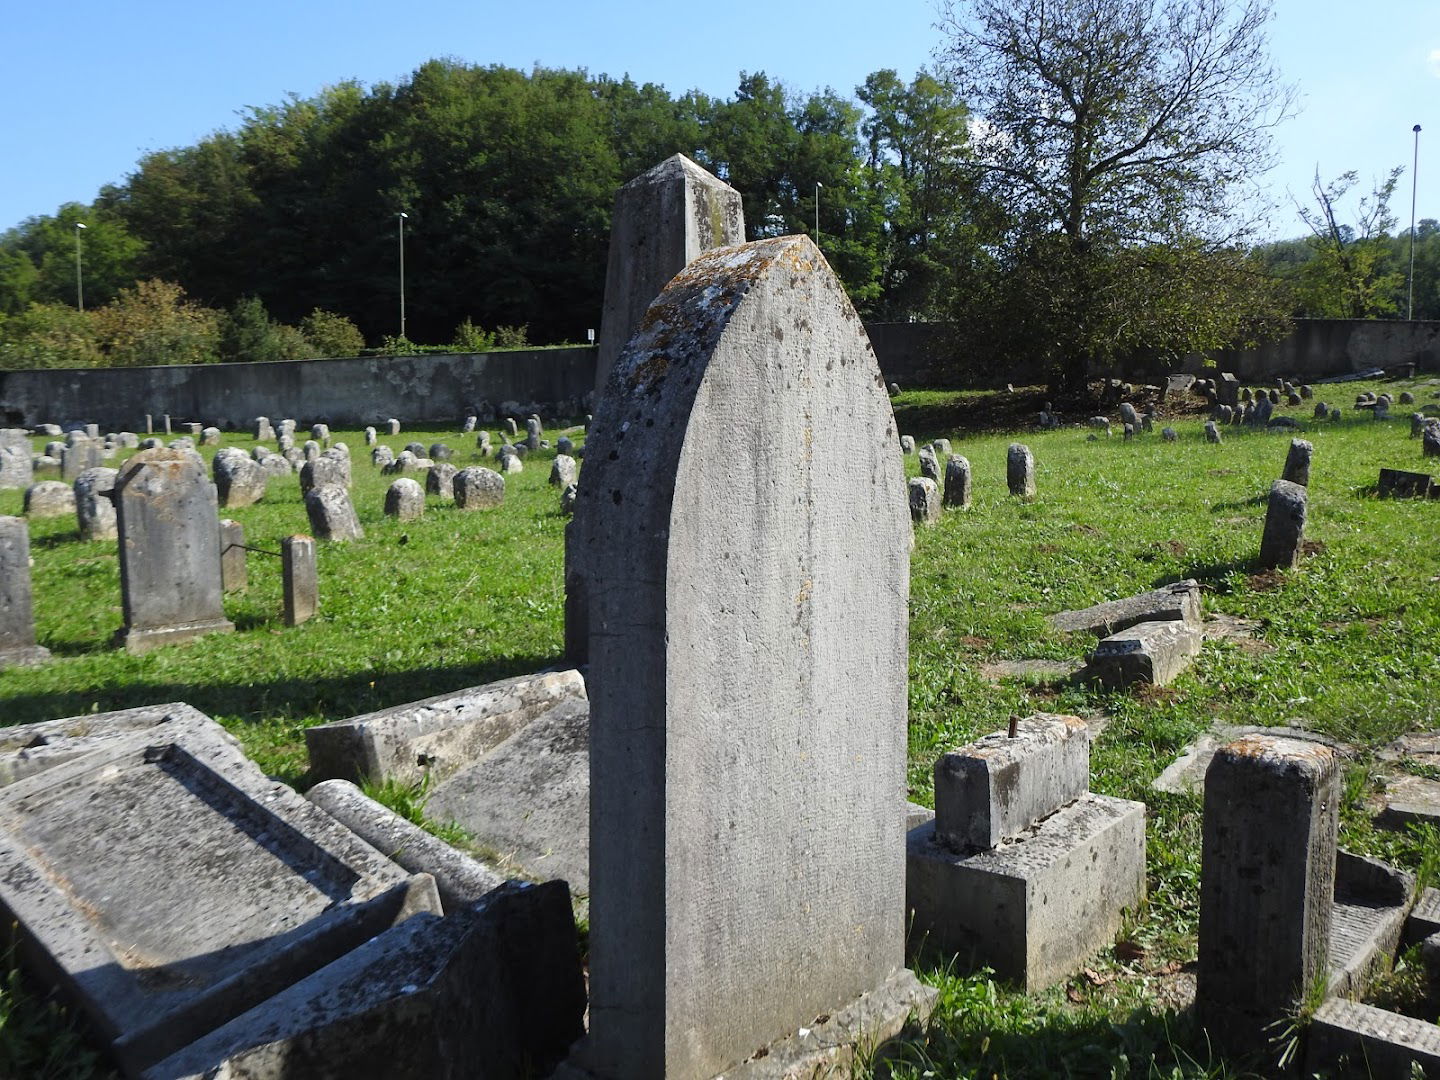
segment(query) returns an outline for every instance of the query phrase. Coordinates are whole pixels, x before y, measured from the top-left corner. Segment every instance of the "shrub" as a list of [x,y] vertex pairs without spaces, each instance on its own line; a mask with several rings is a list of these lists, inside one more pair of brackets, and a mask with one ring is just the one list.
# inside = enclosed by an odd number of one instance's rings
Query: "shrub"
[[299,329],[305,340],[307,357],[345,357],[359,355],[365,347],[363,335],[347,316],[317,308],[301,321]]
[[32,303],[21,313],[9,316],[0,315],[0,370],[83,367],[94,366],[102,362],[92,315],[63,304]]
[[105,353],[105,363],[115,366],[172,365],[216,362],[218,352],[220,313],[186,300],[184,290],[177,284],[152,279],[121,290],[115,300],[94,312],[98,340]]

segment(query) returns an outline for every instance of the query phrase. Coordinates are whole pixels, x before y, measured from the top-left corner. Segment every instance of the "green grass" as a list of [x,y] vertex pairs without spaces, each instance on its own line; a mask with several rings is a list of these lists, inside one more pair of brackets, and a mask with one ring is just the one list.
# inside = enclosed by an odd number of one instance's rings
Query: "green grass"
[[[1340,423],[1310,423],[1310,403],[1295,411],[1315,446],[1307,536],[1316,548],[1296,571],[1256,574],[1265,493],[1283,465],[1290,434],[1226,428],[1222,446],[1204,443],[1199,414],[1170,419],[1181,439],[1087,440],[1087,429],[1005,432],[1015,414],[1002,396],[908,392],[895,400],[900,431],[922,442],[944,435],[973,463],[974,507],[919,531],[912,563],[910,662],[910,798],[930,804],[932,762],[939,751],[1003,726],[1011,714],[1040,710],[1109,718],[1092,756],[1092,789],[1148,803],[1148,902],[1125,933],[1125,950],[1100,956],[1066,985],[1030,998],[980,977],[922,962],[920,973],[942,991],[935,1020],[892,1067],[896,1076],[1238,1076],[1248,1065],[1216,1059],[1185,1016],[1169,1009],[1196,953],[1201,799],[1153,792],[1148,784],[1189,740],[1213,723],[1303,725],[1354,745],[1341,824],[1343,844],[1417,870],[1440,843],[1434,832],[1378,832],[1363,805],[1380,771],[1374,752],[1401,733],[1436,728],[1434,689],[1440,679],[1440,502],[1379,501],[1372,495],[1380,467],[1425,468],[1404,407],[1386,424],[1350,409],[1354,394],[1383,384],[1361,383],[1316,389],[1347,412]],[[188,701],[232,729],[267,772],[303,786],[305,726],[536,669],[561,657],[563,517],[547,480],[552,450],[530,457],[522,474],[509,476],[503,509],[466,513],[432,500],[424,520],[400,525],[380,513],[388,478],[371,469],[361,435],[344,430],[354,461],[354,499],[367,536],[355,544],[320,544],[321,615],[301,628],[281,626],[279,560],[251,555],[249,590],[226,600],[238,632],[134,658],[110,645],[121,618],[114,542],[81,543],[70,518],[31,523],[39,636],[56,654],[48,667],[0,673],[0,712],[8,724],[172,700]],[[1254,639],[1208,643],[1194,667],[1168,689],[1136,694],[981,675],[985,663],[1028,658],[1079,659],[1091,642],[1048,633],[1044,616],[1186,578],[1202,580],[1207,609],[1254,622]],[[262,504],[226,513],[245,524],[249,544],[275,551],[282,536],[308,530],[296,480],[276,480]],[[1007,496],[1004,475],[1006,446],[1018,437],[1036,453],[1039,496],[1028,504]],[[426,428],[381,439],[398,451],[409,441],[448,441],[460,466],[472,463],[473,436]],[[1440,386],[1422,379],[1383,387],[1414,390],[1423,405]],[[0,491],[0,513],[19,513],[20,494]],[[224,444],[250,449],[251,439],[229,435]]]

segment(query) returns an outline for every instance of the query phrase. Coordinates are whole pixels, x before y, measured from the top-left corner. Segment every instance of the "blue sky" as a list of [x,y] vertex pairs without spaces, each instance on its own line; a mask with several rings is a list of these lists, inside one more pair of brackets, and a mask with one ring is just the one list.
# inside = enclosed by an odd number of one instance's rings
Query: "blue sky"
[[[90,201],[103,183],[121,180],[145,151],[190,144],[212,130],[233,126],[244,107],[280,102],[290,91],[305,96],[349,77],[368,83],[399,80],[429,57],[449,56],[476,63],[577,68],[723,96],[733,93],[740,71],[765,71],[798,91],[830,86],[849,95],[870,71],[891,66],[907,77],[930,62],[939,39],[933,0],[731,0],[725,4],[687,5],[640,0],[530,2],[414,0],[409,3],[253,0],[244,5],[198,5],[167,0],[16,2],[3,18],[9,103],[0,126],[0,230],[69,201]],[[1269,231],[1282,237],[1303,232],[1285,192],[1304,198],[1317,164],[1325,178],[1355,168],[1366,183],[1398,164],[1406,170],[1391,206],[1404,227],[1410,217],[1412,125],[1421,123],[1418,217],[1440,217],[1440,3],[1435,0],[1275,0],[1270,33],[1274,63],[1301,91],[1302,112],[1276,134],[1280,166],[1263,181],[1279,207]]]

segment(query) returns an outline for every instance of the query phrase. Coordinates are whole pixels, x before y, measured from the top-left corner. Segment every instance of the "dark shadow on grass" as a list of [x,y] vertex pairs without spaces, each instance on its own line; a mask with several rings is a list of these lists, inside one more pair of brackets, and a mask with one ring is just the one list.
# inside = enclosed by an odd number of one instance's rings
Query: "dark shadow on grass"
[[[1191,567],[1184,573],[1183,578],[1193,578],[1210,588],[1213,592],[1220,593],[1228,591],[1225,586],[1226,580],[1233,573],[1253,574],[1261,570],[1258,558],[1250,558],[1217,563],[1202,564]],[[1167,575],[1152,582],[1152,588],[1158,588],[1178,580],[1174,575]]]
[[1247,499],[1226,501],[1213,504],[1209,510],[1213,513],[1250,508],[1266,504],[1269,496],[1265,493],[1253,496]]
[[35,549],[52,549],[67,545],[83,543],[78,531],[60,533],[44,536],[30,538],[30,548]]

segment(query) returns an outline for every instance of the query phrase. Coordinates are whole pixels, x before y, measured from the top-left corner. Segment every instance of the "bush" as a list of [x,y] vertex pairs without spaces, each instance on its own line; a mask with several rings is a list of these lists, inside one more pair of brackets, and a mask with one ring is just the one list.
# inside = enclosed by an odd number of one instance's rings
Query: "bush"
[[230,362],[266,362],[301,358],[306,352],[306,343],[299,331],[271,321],[263,303],[257,296],[243,297],[220,320],[219,353],[222,360]]
[[67,305],[32,303],[18,315],[0,316],[0,370],[85,367],[98,365],[102,361],[93,317]]
[[482,327],[476,326],[468,317],[456,328],[453,344],[455,349],[462,352],[486,352],[495,346],[495,334],[484,331]]
[[220,313],[186,300],[184,290],[177,284],[152,279],[121,290],[116,299],[93,313],[99,342],[105,353],[105,363],[112,366],[177,365],[215,362],[218,356]]
[[317,308],[301,321],[299,329],[305,340],[307,357],[346,357],[359,355],[365,347],[363,335],[351,320],[343,315]]
[[528,323],[518,326],[498,326],[494,334],[494,342],[496,347],[504,349],[528,347]]

